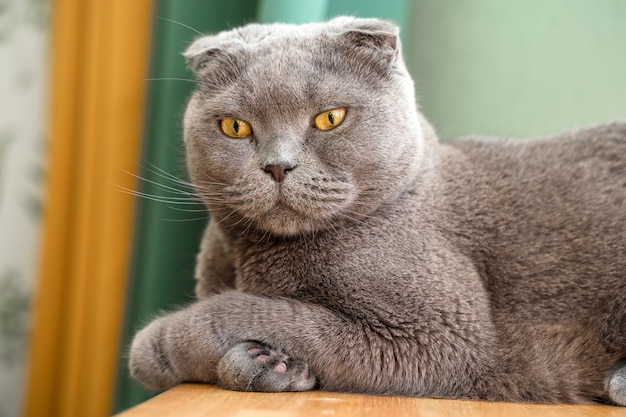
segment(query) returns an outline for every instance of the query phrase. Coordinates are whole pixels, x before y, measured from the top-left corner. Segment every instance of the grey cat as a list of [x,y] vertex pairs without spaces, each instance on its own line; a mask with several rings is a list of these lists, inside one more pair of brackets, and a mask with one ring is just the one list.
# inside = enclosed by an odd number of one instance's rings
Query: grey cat
[[417,110],[412,80],[402,59],[397,26],[385,21],[344,17],[305,25],[251,25],[196,40],[184,54],[198,81],[183,120],[189,174],[212,216],[197,260],[197,303],[156,319],[136,335],[131,348],[130,373],[150,389],[164,389],[184,381],[215,383],[236,390],[277,391],[324,390],[437,397],[538,402],[607,402],[626,406],[626,123],[620,122],[564,132],[551,137],[525,141],[467,138],[439,144],[435,131]]

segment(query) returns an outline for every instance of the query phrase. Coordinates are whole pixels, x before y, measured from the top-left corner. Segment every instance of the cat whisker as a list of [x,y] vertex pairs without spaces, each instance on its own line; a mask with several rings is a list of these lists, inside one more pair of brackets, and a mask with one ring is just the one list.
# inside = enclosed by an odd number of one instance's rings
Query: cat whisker
[[169,205],[167,207],[178,211],[192,213],[207,213],[207,210],[205,209],[187,209],[176,207]]
[[218,224],[224,224],[224,222],[236,213],[236,210],[232,209],[231,212],[218,222]]
[[[358,223],[362,225],[367,225],[367,222],[357,218],[356,216],[343,213],[339,213],[341,217],[350,221]],[[348,212],[346,213],[350,213],[352,212]]]
[[243,233],[244,233],[244,237],[247,241],[248,240],[248,236],[251,229],[252,223],[253,225],[253,220],[251,219],[249,219],[248,224],[247,224]]
[[[157,175],[167,181],[180,185],[184,187],[195,191],[196,187],[196,184],[178,177],[152,164],[148,163],[149,167],[144,165],[145,170],[153,174]],[[216,185],[222,185],[221,183],[215,182]]]
[[163,218],[159,219],[162,221],[175,222],[193,222],[197,221],[206,220],[210,219],[210,216],[208,215],[205,216],[193,218],[183,219],[167,219]]
[[258,246],[264,243],[264,242],[268,242],[270,241],[269,236],[269,231],[265,231],[261,237],[257,242],[255,242],[253,246]]
[[190,182],[182,179],[150,163],[146,163],[143,169],[168,181],[182,187],[182,188],[168,185],[125,171],[128,174],[146,183],[154,185],[167,192],[176,196],[170,196],[147,193],[135,190],[125,189],[123,186],[118,188],[138,197],[167,204],[203,206],[203,208],[195,210],[187,210],[171,206],[168,207],[174,209],[181,211],[198,212],[207,212],[204,207],[205,203],[209,202],[221,203],[221,194],[215,193],[202,189],[198,192],[194,190],[194,185]]
[[214,186],[226,187],[230,185],[211,178],[211,181],[202,180],[197,183],[193,184],[193,185],[197,187]]
[[153,164],[149,162],[146,162],[143,168],[153,173],[171,181],[174,182],[191,187],[195,185],[188,181],[178,177]]
[[196,206],[200,204],[196,201],[193,201],[179,198],[156,195],[136,191],[134,192],[127,192],[133,195],[139,197],[162,203],[169,204],[191,205]]
[[168,22],[173,23],[188,29],[192,31],[201,36],[205,35],[204,34],[196,29],[190,26],[178,21],[160,16],[157,16],[157,20],[158,19]]
[[147,82],[158,81],[180,81],[187,82],[195,84],[196,87],[203,86],[207,86],[207,83],[201,80],[192,79],[176,77],[155,77],[151,78],[147,78],[143,80]]
[[156,77],[152,78],[146,78],[145,81],[182,81],[194,83],[194,84],[199,83],[199,81],[192,79],[173,77]]
[[336,238],[337,242],[341,242],[342,245],[344,243],[343,242],[338,231],[337,230],[333,221],[329,219],[324,219],[320,222],[322,223],[322,228],[334,237]]
[[127,171],[124,171],[128,174],[146,183],[152,184],[162,189],[170,191],[174,193],[183,195],[188,197],[191,199],[199,200],[199,196],[195,193],[190,191],[187,191],[172,187],[140,176]]
[[149,200],[156,201],[161,203],[170,204],[193,205],[198,206],[199,202],[195,199],[175,197],[169,197],[145,193],[114,184],[113,184],[118,192],[120,192]]
[[142,167],[147,171],[150,172],[163,178],[174,183],[179,184],[188,188],[192,189],[201,188],[206,185],[211,185],[226,186],[227,184],[217,181],[212,179],[212,182],[205,182],[202,184],[198,185],[191,182],[178,177],[160,168],[155,165],[150,163],[146,163],[147,166]]
[[197,192],[196,194],[199,199],[203,201],[206,199],[207,200],[216,201],[214,202],[219,202],[223,201],[223,194],[217,193],[201,192]]

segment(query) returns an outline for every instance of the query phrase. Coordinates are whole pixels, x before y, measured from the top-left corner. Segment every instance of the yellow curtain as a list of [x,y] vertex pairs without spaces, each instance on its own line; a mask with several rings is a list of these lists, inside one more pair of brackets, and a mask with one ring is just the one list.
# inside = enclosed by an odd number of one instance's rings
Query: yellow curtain
[[30,362],[25,409],[25,416],[87,416],[94,417],[110,415],[123,311],[133,215],[133,197],[119,191],[119,187],[134,188],[135,182],[131,174],[137,171],[149,48],[149,36],[152,8],[151,0],[54,0],[53,4],[49,149],[49,163],[41,271],[35,305],[35,319],[30,351]]

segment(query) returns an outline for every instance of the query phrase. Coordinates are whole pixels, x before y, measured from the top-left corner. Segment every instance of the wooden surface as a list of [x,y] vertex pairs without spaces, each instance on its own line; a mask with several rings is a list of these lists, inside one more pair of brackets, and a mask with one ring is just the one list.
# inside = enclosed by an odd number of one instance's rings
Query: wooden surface
[[194,384],[185,384],[174,388],[148,401],[117,415],[117,417],[146,417],[150,416],[169,417],[192,417],[209,416],[232,417],[266,417],[325,416],[348,417],[353,416],[428,417],[432,416],[443,417],[501,416],[505,417],[528,416],[555,417],[565,416],[572,417],[626,417],[626,408],[597,405],[546,405],[445,400],[384,396],[377,396],[331,393],[315,391],[300,393],[243,393],[223,390],[213,386]]

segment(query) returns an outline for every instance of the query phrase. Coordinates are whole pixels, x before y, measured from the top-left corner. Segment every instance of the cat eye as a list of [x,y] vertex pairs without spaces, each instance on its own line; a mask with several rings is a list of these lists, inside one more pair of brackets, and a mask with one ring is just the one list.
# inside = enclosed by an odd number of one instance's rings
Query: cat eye
[[342,107],[325,111],[319,114],[315,117],[314,122],[316,128],[323,131],[327,131],[332,129],[340,125],[343,121],[345,117],[347,109]]
[[242,120],[234,118],[225,118],[220,121],[220,126],[223,133],[232,138],[243,138],[248,136],[252,134],[252,130],[250,124]]

